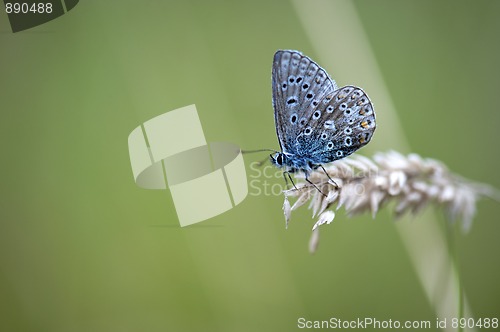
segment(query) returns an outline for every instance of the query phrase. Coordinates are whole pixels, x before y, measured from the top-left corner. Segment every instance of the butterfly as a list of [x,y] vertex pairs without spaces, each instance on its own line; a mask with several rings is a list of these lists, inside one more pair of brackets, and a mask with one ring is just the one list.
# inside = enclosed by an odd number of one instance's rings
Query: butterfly
[[271,161],[277,168],[282,168],[291,180],[290,173],[304,172],[306,180],[312,184],[308,179],[309,174],[314,170],[320,167],[326,172],[323,165],[346,157],[365,145],[371,140],[376,127],[375,115],[373,105],[367,95],[361,88],[354,86],[346,86],[338,88],[334,80],[330,78],[326,71],[308,57],[296,50],[279,50],[275,53],[272,69],[272,81],[273,103],[276,131],[281,151],[270,155]]

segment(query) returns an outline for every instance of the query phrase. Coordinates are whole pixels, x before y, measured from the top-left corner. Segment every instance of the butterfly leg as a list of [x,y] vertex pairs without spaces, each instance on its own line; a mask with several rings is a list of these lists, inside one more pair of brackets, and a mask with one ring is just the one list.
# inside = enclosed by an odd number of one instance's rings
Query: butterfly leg
[[[298,188],[296,187],[294,182],[290,174],[290,172],[286,171],[282,173],[284,174],[283,175],[285,180],[286,188],[288,189],[288,179],[291,181],[292,184],[295,189],[298,190]],[[288,177],[288,178],[287,180],[287,175]]]
[[335,181],[330,177],[326,170],[323,166],[324,165],[320,165],[320,166],[328,178],[330,182],[331,181],[335,186],[337,190],[339,187]]
[[308,179],[308,177],[306,177],[305,180],[310,184],[315,187],[318,191],[319,192],[326,197],[327,195],[322,192],[315,184]]

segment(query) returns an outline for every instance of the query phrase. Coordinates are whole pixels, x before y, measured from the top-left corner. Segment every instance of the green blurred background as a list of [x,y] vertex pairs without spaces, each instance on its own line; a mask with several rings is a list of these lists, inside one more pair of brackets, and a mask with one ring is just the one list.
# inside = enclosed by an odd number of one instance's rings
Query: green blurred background
[[[499,203],[488,200],[480,201],[471,232],[464,235],[448,228],[442,213],[426,214],[394,223],[390,211],[383,210],[373,222],[368,215],[347,219],[341,209],[332,225],[322,227],[320,248],[314,256],[308,253],[307,245],[313,221],[307,209],[295,212],[289,229],[285,231],[281,196],[250,196],[236,208],[196,226],[180,229],[169,192],[141,190],[132,179],[126,137],[135,127],[154,116],[187,105],[196,104],[208,141],[229,141],[246,148],[278,148],[273,119],[270,76],[273,53],[278,49],[297,49],[317,60],[341,85],[354,84],[365,87],[376,107],[379,125],[372,144],[360,152],[368,156],[379,150],[398,149],[399,142],[382,139],[386,133],[400,130],[411,148],[405,151],[439,159],[460,175],[500,187],[498,143],[499,107],[496,99],[500,86],[500,1],[351,1],[374,56],[368,55],[379,69],[402,125],[397,129],[384,124],[384,110],[377,107],[378,93],[369,91],[365,83],[336,73],[342,71],[363,78],[354,63],[321,63],[329,54],[319,54],[308,36],[296,2],[283,1],[81,1],[72,11],[51,22],[19,33],[11,34],[6,14],[0,13],[0,147],[2,152],[0,218],[0,331],[297,331],[297,318],[315,319],[373,317],[379,319],[435,321],[436,315],[396,228],[408,228],[419,237],[418,224],[436,222],[441,230],[455,234],[462,283],[473,317],[500,317]],[[343,53],[347,47],[335,41],[338,34],[348,34],[352,27],[348,23],[343,31],[323,30],[320,37],[329,48]],[[307,1],[314,11],[329,16],[321,1]],[[261,155],[246,156],[247,165]]]

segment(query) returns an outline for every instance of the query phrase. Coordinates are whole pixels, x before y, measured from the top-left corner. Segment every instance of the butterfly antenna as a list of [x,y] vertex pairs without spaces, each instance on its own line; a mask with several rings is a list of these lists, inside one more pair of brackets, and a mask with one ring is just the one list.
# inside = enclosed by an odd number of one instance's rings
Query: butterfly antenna
[[265,152],[267,151],[278,153],[280,152],[273,149],[259,149],[257,150],[241,150],[242,154],[254,153],[259,152]]
[[[257,150],[241,150],[242,154],[254,153],[261,152],[273,152],[277,153],[280,152],[272,149],[259,149]],[[257,163],[258,166],[262,166],[268,159],[269,161],[269,157],[266,157],[266,158],[258,162]]]
[[265,162],[269,160],[269,157],[267,157],[262,160],[257,162],[257,166],[259,166],[259,167],[263,165]]

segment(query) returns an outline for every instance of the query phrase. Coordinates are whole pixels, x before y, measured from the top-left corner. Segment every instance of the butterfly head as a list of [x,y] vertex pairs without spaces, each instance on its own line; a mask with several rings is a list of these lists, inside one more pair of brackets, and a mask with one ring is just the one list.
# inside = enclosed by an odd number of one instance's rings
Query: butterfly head
[[278,153],[272,154],[270,156],[271,163],[280,168],[286,165],[287,164],[287,160],[285,154],[281,152],[276,152]]

